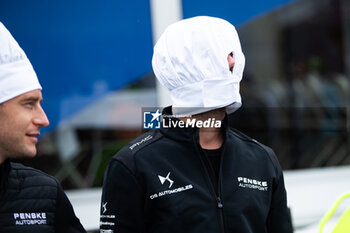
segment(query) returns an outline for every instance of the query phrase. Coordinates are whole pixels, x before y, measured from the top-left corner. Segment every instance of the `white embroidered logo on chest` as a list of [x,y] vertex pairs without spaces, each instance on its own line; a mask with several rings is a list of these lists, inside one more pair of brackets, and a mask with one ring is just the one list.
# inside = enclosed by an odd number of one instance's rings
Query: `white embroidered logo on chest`
[[268,185],[267,181],[262,181],[250,178],[244,177],[237,177],[238,185],[238,186],[242,188],[246,188],[255,189],[261,191],[267,191],[268,187]]
[[171,188],[172,184],[173,186],[174,181],[170,179],[170,172],[169,172],[166,177],[165,177],[158,175],[158,177],[162,185],[166,182],[164,181],[168,181],[169,183],[169,188]]

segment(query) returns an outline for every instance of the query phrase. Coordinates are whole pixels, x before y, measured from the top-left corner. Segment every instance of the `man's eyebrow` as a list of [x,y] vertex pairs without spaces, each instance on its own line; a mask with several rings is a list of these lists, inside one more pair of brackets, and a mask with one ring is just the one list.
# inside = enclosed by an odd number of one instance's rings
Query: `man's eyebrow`
[[26,98],[20,101],[21,102],[35,102],[39,101],[40,103],[44,100],[42,98],[36,97],[30,97]]

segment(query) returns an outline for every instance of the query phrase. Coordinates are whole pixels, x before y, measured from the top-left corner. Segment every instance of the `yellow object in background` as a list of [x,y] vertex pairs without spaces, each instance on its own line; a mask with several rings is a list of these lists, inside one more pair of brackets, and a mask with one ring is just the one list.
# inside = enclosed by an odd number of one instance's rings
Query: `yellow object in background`
[[[332,231],[332,233],[350,233],[350,207],[347,208],[347,209],[342,215],[339,219],[334,228]],[[319,233],[322,233],[325,225],[328,221],[333,215],[340,204],[343,200],[349,197],[350,197],[350,193],[346,193],[339,198],[335,204],[326,214],[322,219],[320,222],[319,227]]]

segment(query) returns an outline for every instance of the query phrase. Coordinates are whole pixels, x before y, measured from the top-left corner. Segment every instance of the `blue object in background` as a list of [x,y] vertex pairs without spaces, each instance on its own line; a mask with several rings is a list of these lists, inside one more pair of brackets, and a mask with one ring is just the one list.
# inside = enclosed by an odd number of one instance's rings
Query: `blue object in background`
[[43,95],[44,99],[43,106],[51,123],[48,128],[43,129],[44,133],[52,130],[57,124],[98,99],[109,91],[119,89],[133,82],[151,70],[151,60],[153,48],[149,1],[117,1],[113,0],[101,1],[88,0],[84,1],[43,1],[37,0],[23,1],[2,0],[0,4],[0,20],[10,31],[28,56],[34,68],[43,87]]
[[219,17],[224,19],[236,26],[240,26],[241,24],[250,20],[262,14],[282,6],[296,0],[247,0],[243,1],[233,0],[182,0],[183,8],[183,14],[184,18],[195,17],[193,16],[203,15]]

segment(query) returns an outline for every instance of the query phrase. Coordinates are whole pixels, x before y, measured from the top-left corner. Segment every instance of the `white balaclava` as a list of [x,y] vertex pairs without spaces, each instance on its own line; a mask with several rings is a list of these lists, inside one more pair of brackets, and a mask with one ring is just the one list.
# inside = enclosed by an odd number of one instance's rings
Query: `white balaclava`
[[23,50],[20,47],[16,41],[2,23],[0,21],[0,104],[15,97],[30,91],[38,89],[42,89],[35,72],[31,64]]
[[[239,85],[242,78],[245,62],[245,58],[242,52],[238,35],[234,26],[225,20],[219,18],[204,16],[199,16],[180,21],[168,26],[155,45],[152,64],[155,75],[162,85],[166,87],[170,92],[174,114],[189,115],[196,114],[223,107],[226,107],[227,112],[231,113],[238,109],[241,105],[241,98],[239,92]],[[232,52],[235,63],[232,73],[229,69],[227,56]]]

